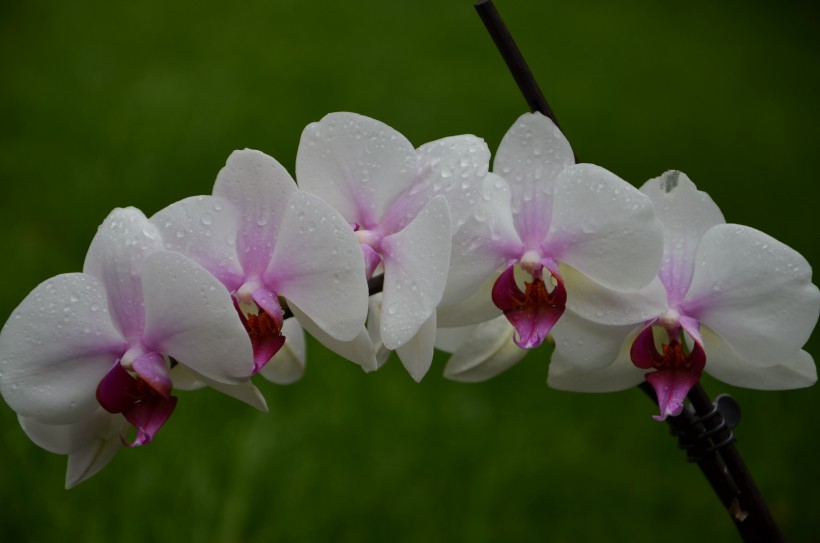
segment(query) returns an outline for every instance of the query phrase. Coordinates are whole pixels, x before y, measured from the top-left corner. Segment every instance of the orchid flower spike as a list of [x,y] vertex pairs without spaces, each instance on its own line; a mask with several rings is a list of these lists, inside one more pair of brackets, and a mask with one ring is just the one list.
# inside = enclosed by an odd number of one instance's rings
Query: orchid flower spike
[[502,312],[516,329],[515,343],[526,350],[541,345],[568,305],[573,306],[575,294],[571,280],[576,276],[589,278],[613,288],[635,290],[647,285],[656,273],[662,254],[662,236],[649,198],[610,172],[590,164],[574,164],[573,153],[567,140],[551,120],[539,113],[521,115],[504,137],[494,160],[494,172],[486,176],[471,218],[454,233],[452,259],[444,299],[438,313],[440,326],[458,326],[489,320]]
[[[135,208],[115,209],[102,223],[87,253],[83,272],[59,275],[43,282],[21,302],[0,332],[0,390],[7,403],[18,413],[22,427],[35,442],[48,450],[69,455],[66,484],[69,488],[97,472],[111,459],[122,443],[130,447],[148,444],[173,411],[178,399],[172,395],[176,371],[183,371],[224,392],[244,400],[261,409],[266,409],[263,398],[248,380],[253,370],[252,348],[225,288],[202,267],[183,255],[164,250],[160,232]],[[137,433],[130,443],[120,436],[131,425]]]
[[384,283],[379,316],[379,336],[374,342],[389,350],[395,350],[412,377],[418,381],[426,374],[432,361],[436,326],[435,310],[442,297],[449,267],[452,223],[465,220],[468,208],[478,197],[463,198],[451,207],[450,195],[463,195],[462,187],[478,187],[488,168],[489,152],[483,141],[473,136],[459,136],[433,142],[416,150],[403,135],[379,121],[352,113],[332,113],[304,129],[298,152],[296,170],[299,187],[320,196],[339,211],[354,231],[363,253],[368,279],[380,265],[384,270]]
[[820,293],[811,280],[811,267],[799,253],[760,231],[740,225],[726,224],[722,213],[707,194],[698,190],[685,174],[671,170],[640,188],[654,203],[663,226],[664,254],[657,280],[636,294],[612,291],[590,281],[585,283],[586,303],[596,305],[599,319],[583,318],[569,313],[553,330],[556,346],[550,367],[549,385],[560,389],[595,392],[622,390],[647,380],[656,390],[660,411],[658,421],[681,413],[686,395],[704,371],[729,384],[742,387],[773,390],[807,387],[817,381],[816,367],[811,356],[802,349],[818,319]]
[[[362,331],[366,317],[368,300],[363,261],[356,239],[341,216],[318,197],[298,189],[290,175],[275,159],[258,151],[235,151],[217,176],[212,196],[191,197],[170,205],[153,216],[150,220],[162,233],[166,248],[188,255],[215,276],[229,291],[253,345],[255,373],[260,371],[285,343],[282,303],[284,299],[300,324],[321,341],[326,337],[340,341],[350,341]],[[302,370],[292,367],[278,378],[279,371],[262,371],[263,375],[277,382],[291,382]],[[301,328],[295,327],[293,332],[302,335]]]

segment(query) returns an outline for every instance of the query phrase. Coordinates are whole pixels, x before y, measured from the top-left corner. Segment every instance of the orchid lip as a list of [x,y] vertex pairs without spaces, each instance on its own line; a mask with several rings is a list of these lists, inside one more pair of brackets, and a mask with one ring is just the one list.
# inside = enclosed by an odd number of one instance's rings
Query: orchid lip
[[132,361],[133,373],[117,361],[99,383],[96,393],[97,401],[109,413],[121,413],[137,432],[135,439],[130,444],[121,436],[122,443],[129,447],[144,445],[150,442],[155,434],[164,424],[176,406],[177,399],[170,395],[173,387],[166,358],[159,353],[151,352],[138,357]]
[[266,365],[285,343],[285,337],[281,332],[283,324],[283,314],[279,300],[275,292],[264,288],[259,288],[251,293],[249,302],[241,302],[237,293],[234,297],[234,302],[237,313],[250,338],[253,351],[254,365],[252,373],[256,374]]
[[[684,399],[691,388],[698,382],[706,362],[706,356],[699,333],[691,319],[682,316],[675,310],[670,310],[662,317],[648,323],[635,339],[630,350],[630,356],[633,363],[638,368],[655,370],[646,374],[645,379],[654,387],[661,413],[653,418],[663,420],[668,416],[677,416],[682,412]],[[660,352],[656,344],[654,330],[655,326],[663,326],[669,342],[662,342]],[[692,338],[693,346],[688,352],[683,339],[684,334]],[[672,316],[679,322],[678,326],[666,328]]]
[[[555,275],[548,266],[541,264],[534,274],[532,282],[525,282],[525,290],[521,290],[515,280],[515,265],[510,265],[497,279],[492,290],[492,299],[495,304],[504,314],[516,330],[515,342],[519,347],[527,349],[538,347],[545,340],[552,328],[565,311],[567,294],[560,276]],[[550,272],[549,287],[542,276],[545,266]]]

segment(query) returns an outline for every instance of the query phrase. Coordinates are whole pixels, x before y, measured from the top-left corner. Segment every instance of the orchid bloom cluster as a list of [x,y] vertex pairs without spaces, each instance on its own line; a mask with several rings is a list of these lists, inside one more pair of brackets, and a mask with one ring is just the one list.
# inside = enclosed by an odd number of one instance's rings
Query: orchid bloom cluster
[[[553,122],[539,113],[522,115],[505,135],[490,168],[491,153],[483,139],[470,135],[448,137],[415,148],[404,136],[381,122],[351,113],[333,113],[304,129],[296,160],[296,180],[273,158],[252,149],[234,152],[217,176],[211,195],[191,197],[170,205],[149,218],[136,208],[116,209],[103,221],[89,248],[82,273],[68,273],[46,280],[24,299],[0,332],[0,391],[30,438],[44,449],[69,456],[66,485],[70,487],[98,472],[120,448],[148,444],[175,409],[178,391],[209,386],[264,411],[267,405],[251,379],[257,374],[281,385],[298,380],[305,370],[305,333],[368,372],[379,368],[393,350],[414,380],[420,381],[430,368],[435,348],[453,353],[444,370],[446,378],[479,382],[503,372],[549,338],[555,345],[548,382],[553,387],[581,391],[615,391],[647,380],[657,391],[661,418],[680,414],[685,396],[704,370],[732,385],[766,389],[802,388],[817,381],[813,358],[802,349],[817,321],[820,299],[808,262],[792,249],[752,228],[726,224],[717,206],[681,172],[668,172],[637,189],[602,167],[576,163],[569,143]],[[371,296],[367,282],[379,280],[383,288]]]

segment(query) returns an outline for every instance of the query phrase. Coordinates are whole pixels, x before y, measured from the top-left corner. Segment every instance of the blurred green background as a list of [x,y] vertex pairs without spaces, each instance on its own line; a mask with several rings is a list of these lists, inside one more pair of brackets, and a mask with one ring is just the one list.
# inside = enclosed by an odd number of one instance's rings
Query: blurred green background
[[[488,383],[468,385],[443,380],[441,357],[421,384],[415,384],[395,359],[371,376],[311,343],[307,376],[294,386],[261,385],[271,408],[267,416],[211,391],[184,393],[175,414],[150,447],[122,451],[103,472],[71,491],[63,490],[65,458],[47,453],[27,440],[8,406],[0,407],[0,541],[282,541],[409,542],[734,540],[734,528],[695,466],[687,464],[664,425],[652,421],[653,405],[636,390],[607,395],[568,394],[545,387],[549,350],[533,351],[520,365]],[[509,125],[527,108],[468,0],[367,1],[131,2],[28,2],[4,0],[0,5],[0,198],[2,273],[0,317],[3,321],[36,284],[58,273],[78,271],[97,226],[113,207],[135,205],[150,214],[185,196],[209,193],[215,176],[232,149],[248,147],[266,151],[292,170],[301,129],[331,111],[349,110],[372,116],[397,128],[417,144],[457,133],[480,134],[494,150]],[[682,169],[720,204],[728,220],[760,228],[820,264],[818,232],[820,85],[817,12],[810,3],[718,2],[527,2],[496,1],[581,159],[603,165],[636,185],[670,168]],[[817,462],[819,389],[775,393],[738,390],[706,378],[708,392],[731,391],[744,407],[738,443],[788,539],[809,541],[820,531],[820,468]],[[820,333],[805,348],[820,357]]]

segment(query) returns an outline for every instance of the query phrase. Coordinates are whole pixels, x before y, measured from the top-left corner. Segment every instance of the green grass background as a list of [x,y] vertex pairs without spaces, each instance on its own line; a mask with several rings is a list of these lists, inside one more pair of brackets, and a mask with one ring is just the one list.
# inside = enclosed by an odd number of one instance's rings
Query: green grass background
[[[636,390],[606,395],[575,395],[546,388],[549,349],[536,350],[504,375],[484,384],[466,385],[443,380],[441,357],[421,384],[414,384],[395,358],[380,372],[369,375],[311,343],[307,375],[294,386],[260,383],[271,409],[265,415],[211,391],[182,394],[176,413],[149,447],[122,451],[103,472],[71,491],[63,490],[65,458],[47,453],[26,440],[8,406],[0,407],[0,541],[272,541],[409,542],[734,540],[734,528],[695,466],[687,464],[663,425],[652,421],[653,406]],[[216,174],[233,148],[257,147],[292,169],[301,129],[331,111],[349,110],[372,116],[397,128],[417,144],[459,133],[480,134],[493,150],[525,105],[469,1],[252,1],[34,2],[6,0],[0,3],[0,252],[2,259],[0,317],[3,321],[30,290],[49,276],[79,270],[96,227],[113,207],[134,205],[150,214],[185,196],[209,193]],[[761,228],[818,264],[819,91],[817,11],[809,3],[717,2],[530,2],[497,0],[500,9],[581,159],[599,164],[637,185],[671,167],[684,171],[719,203],[729,221]],[[788,539],[809,541],[819,532],[818,389],[783,392],[740,391],[706,378],[707,391],[733,393],[744,408],[738,443]],[[820,356],[817,332],[806,349]]]

